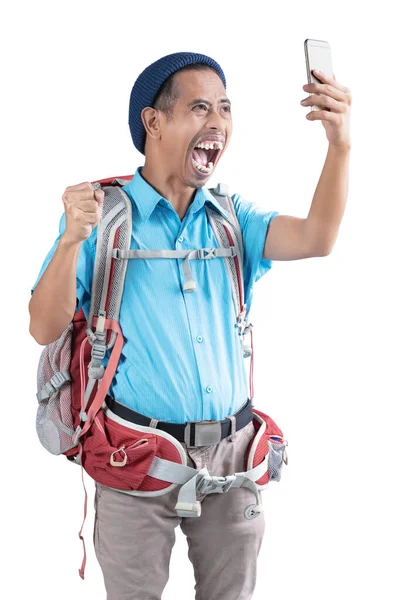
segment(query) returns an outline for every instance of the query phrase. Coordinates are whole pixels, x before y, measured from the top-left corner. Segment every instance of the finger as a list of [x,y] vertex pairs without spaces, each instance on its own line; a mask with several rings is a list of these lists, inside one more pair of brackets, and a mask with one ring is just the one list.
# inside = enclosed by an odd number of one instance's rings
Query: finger
[[93,208],[90,210],[86,210],[79,205],[76,205],[73,207],[75,212],[76,210],[78,215],[79,212],[79,214],[83,213],[88,215],[93,214],[97,214],[98,216],[98,208],[93,209]]
[[97,190],[95,190],[94,195],[95,199],[101,207],[103,205],[105,194],[103,190],[99,189]]
[[63,201],[69,203],[73,204],[78,203],[89,201],[95,201],[95,199],[93,191],[81,190],[66,190],[62,197]]
[[329,84],[333,87],[343,92],[347,92],[347,88],[338,83],[335,77],[331,77],[326,74],[316,70],[313,70],[313,74],[324,84]]
[[313,111],[307,114],[306,117],[309,120],[324,120],[334,122],[337,120],[336,113],[322,110],[320,111]]
[[87,181],[72,186],[68,186],[66,187],[66,191],[75,191],[86,190],[89,192],[93,192],[93,187],[91,183]]
[[315,105],[323,107],[327,110],[332,111],[339,113],[341,112],[345,112],[346,108],[343,102],[335,100],[334,98],[325,94],[321,94],[317,95],[312,94],[307,98],[303,104],[303,106],[308,106]]
[[76,214],[77,218],[82,219],[86,222],[90,222],[92,224],[98,221],[99,217],[98,212],[90,212],[82,211],[78,206],[76,209]]
[[97,215],[94,216],[86,216],[85,218],[85,222],[91,225],[97,225],[99,220]]
[[98,218],[91,217],[89,218],[90,217],[86,218],[85,217],[84,222],[85,224],[89,224],[93,226],[93,225],[97,225],[99,220]]
[[304,91],[313,92],[319,95],[317,97],[325,96],[323,95],[328,96],[333,99],[339,101],[345,101],[346,97],[345,93],[340,91],[335,85],[329,84],[308,84],[302,87],[306,90]]
[[88,200],[83,200],[77,203],[76,202],[76,206],[86,212],[94,212],[98,210],[99,203],[95,200],[91,199],[90,200],[86,199]]

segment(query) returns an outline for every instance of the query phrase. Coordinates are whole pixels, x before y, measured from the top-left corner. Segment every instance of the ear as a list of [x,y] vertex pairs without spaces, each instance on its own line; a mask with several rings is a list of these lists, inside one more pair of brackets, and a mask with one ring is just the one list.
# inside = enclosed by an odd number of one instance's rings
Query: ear
[[159,115],[159,111],[151,107],[145,107],[141,113],[141,117],[147,136],[151,137],[155,139],[159,139],[161,135],[160,120]]

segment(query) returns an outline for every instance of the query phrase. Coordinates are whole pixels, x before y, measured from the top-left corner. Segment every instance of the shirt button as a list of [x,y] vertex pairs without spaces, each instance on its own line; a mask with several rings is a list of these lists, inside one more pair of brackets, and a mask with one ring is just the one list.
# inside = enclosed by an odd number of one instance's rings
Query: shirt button
[[206,393],[211,393],[213,389],[212,386],[207,386],[206,391],[208,392]]
[[183,236],[181,236],[178,238],[178,242],[183,242],[183,238],[184,240]]
[[196,338],[196,340],[200,343],[203,341],[203,337],[200,335],[199,334]]

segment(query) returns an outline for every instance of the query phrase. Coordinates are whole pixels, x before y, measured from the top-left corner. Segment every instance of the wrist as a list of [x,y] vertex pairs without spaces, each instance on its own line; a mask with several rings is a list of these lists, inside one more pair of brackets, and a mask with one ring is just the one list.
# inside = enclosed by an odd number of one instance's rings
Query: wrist
[[59,245],[59,247],[63,248],[67,250],[71,249],[75,249],[75,250],[79,249],[82,243],[82,241],[78,241],[70,238],[65,232],[60,238]]
[[347,142],[335,145],[330,143],[329,145],[329,149],[331,152],[335,152],[341,154],[351,153],[350,152],[351,148],[351,144],[350,141]]

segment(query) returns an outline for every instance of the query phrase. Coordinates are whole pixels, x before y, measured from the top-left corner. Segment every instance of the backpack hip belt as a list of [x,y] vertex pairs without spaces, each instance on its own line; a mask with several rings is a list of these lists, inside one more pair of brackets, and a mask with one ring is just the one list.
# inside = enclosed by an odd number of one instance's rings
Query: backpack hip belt
[[[179,517],[197,517],[201,515],[201,504],[196,497],[196,493],[206,494],[227,492],[232,487],[247,487],[254,492],[257,504],[247,507],[245,517],[254,519],[262,510],[259,490],[266,488],[269,480],[268,473],[269,461],[266,457],[265,445],[269,443],[266,431],[267,425],[261,415],[253,414],[259,425],[257,433],[249,445],[246,455],[246,470],[226,476],[214,476],[205,468],[198,470],[188,466],[185,449],[175,437],[160,429],[137,424],[122,418],[106,407],[96,419],[92,435],[87,437],[83,444],[84,468],[89,474],[103,485],[127,494],[139,496],[159,496],[171,491],[178,485],[182,485],[175,508]],[[220,437],[221,422],[210,423],[202,422],[195,425],[206,429],[205,435],[211,440],[212,429],[214,426],[214,438]],[[105,431],[112,442],[108,447],[103,443]],[[99,474],[100,463],[102,472]]]

